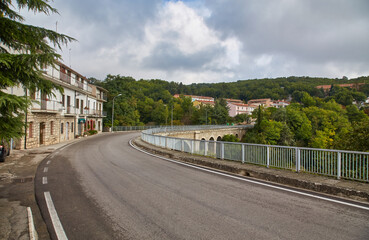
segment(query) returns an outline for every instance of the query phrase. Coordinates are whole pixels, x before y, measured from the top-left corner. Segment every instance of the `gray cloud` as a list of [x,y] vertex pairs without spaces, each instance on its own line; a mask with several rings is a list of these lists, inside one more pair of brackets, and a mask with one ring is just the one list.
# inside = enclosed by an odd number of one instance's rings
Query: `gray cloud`
[[76,1],[65,0],[52,3],[59,11],[61,15],[44,16],[25,13],[29,23],[55,29],[55,22],[58,21],[58,30],[78,39],[78,42],[70,44],[62,53],[65,61],[68,66],[70,57],[73,68],[85,75],[103,78],[108,74],[130,75],[136,78],[160,78],[172,81],[184,81],[188,83],[195,81],[226,81],[253,78],[301,75],[332,77],[369,75],[369,30],[369,0],[308,0],[304,1],[294,0],[273,1],[269,0],[210,0],[174,1],[152,0],[119,1],[109,0]]

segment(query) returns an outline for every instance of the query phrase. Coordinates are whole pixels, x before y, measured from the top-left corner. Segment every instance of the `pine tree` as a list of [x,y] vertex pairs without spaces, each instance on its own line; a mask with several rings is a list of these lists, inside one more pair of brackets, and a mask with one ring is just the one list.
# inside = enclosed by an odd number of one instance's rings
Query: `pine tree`
[[55,89],[62,91],[62,89],[51,82],[43,78],[41,70],[42,66],[54,65],[56,61],[61,59],[61,57],[54,48],[60,48],[70,42],[75,40],[71,37],[43,28],[24,24],[24,18],[15,10],[26,9],[35,13],[43,13],[47,15],[59,12],[48,4],[49,0],[2,0],[0,3],[0,139],[18,138],[22,136],[24,131],[24,114],[31,103],[26,96],[16,96],[11,94],[7,94],[4,90],[10,87],[21,87],[32,92],[39,90],[43,93],[50,96]]

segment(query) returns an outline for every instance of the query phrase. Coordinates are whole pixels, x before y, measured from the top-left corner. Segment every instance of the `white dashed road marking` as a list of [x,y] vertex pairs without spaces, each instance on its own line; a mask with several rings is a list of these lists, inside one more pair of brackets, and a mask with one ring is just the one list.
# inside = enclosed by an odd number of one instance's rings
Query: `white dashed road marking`
[[42,180],[42,184],[47,184],[48,182],[47,177],[43,177]]

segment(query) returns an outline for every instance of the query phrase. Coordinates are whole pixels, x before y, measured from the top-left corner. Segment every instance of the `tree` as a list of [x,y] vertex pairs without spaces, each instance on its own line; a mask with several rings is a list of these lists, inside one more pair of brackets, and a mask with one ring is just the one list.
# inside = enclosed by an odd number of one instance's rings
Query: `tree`
[[25,96],[17,96],[4,92],[9,87],[15,87],[20,86],[33,92],[39,90],[45,94],[50,96],[55,89],[62,91],[62,88],[43,78],[41,69],[43,66],[50,65],[54,66],[55,60],[60,60],[61,56],[57,54],[55,49],[48,44],[48,42],[55,47],[61,49],[61,47],[74,39],[65,35],[57,33],[53,31],[42,28],[29,25],[23,24],[24,18],[13,8],[22,9],[27,9],[36,13],[43,13],[48,15],[52,13],[57,13],[57,10],[49,5],[47,0],[8,0],[1,1],[0,8],[0,107],[0,138],[10,139],[11,138],[20,138],[23,134],[23,128],[25,127],[23,114],[26,112],[31,103]]
[[227,103],[224,99],[218,99],[217,101],[216,99],[215,105],[213,109],[212,118],[213,119],[215,124],[226,124],[229,118],[229,113]]
[[347,115],[350,122],[358,122],[368,118],[368,116],[363,112],[365,111],[360,111],[356,105],[349,105],[346,107],[347,113]]

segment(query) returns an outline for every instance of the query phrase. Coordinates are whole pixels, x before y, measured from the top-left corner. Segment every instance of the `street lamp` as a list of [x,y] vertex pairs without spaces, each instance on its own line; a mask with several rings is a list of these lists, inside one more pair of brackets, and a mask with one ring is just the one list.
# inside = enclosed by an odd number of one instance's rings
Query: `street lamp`
[[114,104],[115,98],[120,96],[123,94],[119,94],[113,98],[112,114],[112,131],[113,133],[114,119]]

